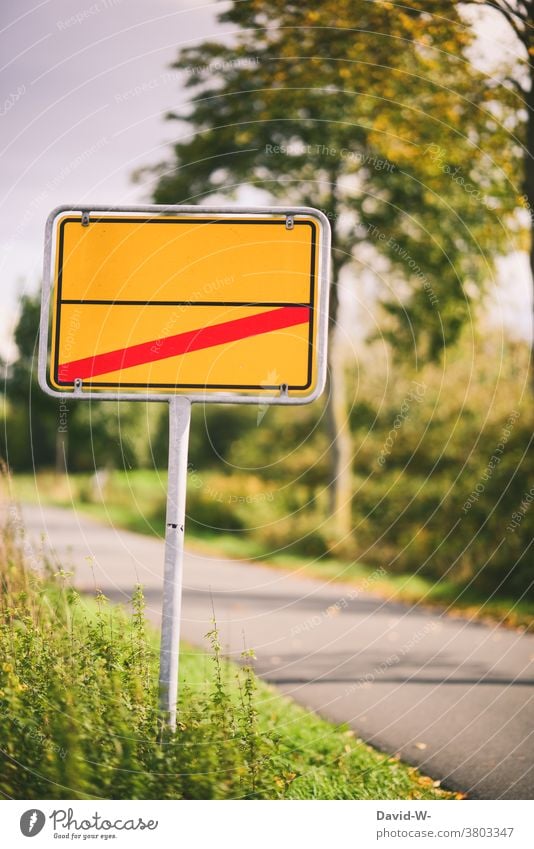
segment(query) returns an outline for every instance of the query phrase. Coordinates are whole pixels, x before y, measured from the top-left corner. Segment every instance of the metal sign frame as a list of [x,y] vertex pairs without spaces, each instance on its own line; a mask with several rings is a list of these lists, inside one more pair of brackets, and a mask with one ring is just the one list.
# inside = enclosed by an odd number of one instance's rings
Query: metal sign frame
[[[61,399],[67,397],[92,401],[119,400],[165,402],[169,403],[169,449],[160,658],[159,699],[162,724],[172,730],[176,728],[178,684],[186,493],[188,461],[188,444],[192,403],[237,403],[267,405],[295,405],[309,403],[319,397],[325,386],[327,362],[329,278],[330,256],[330,225],[326,216],[318,210],[306,207],[235,207],[163,206],[154,205],[125,207],[62,205],[53,210],[46,223],[38,370],[39,385],[46,394]],[[313,392],[304,396],[288,396],[281,387],[280,395],[243,395],[213,392],[208,394],[176,392],[171,394],[106,392],[93,392],[67,388],[63,392],[50,387],[47,380],[51,296],[54,277],[55,225],[58,216],[71,212],[89,218],[91,213],[166,214],[222,215],[254,217],[285,216],[288,229],[292,228],[296,216],[302,215],[316,219],[320,225],[319,261],[317,287],[319,296],[314,305],[317,322],[316,342],[317,352],[317,382]]]
[[[77,399],[102,400],[168,401],[177,397],[187,398],[192,402],[296,405],[310,403],[321,395],[325,387],[327,363],[328,311],[330,248],[330,224],[326,216],[318,210],[307,207],[237,207],[161,205],[131,206],[127,207],[89,205],[85,206],[63,205],[52,210],[46,222],[38,368],[38,379],[41,389],[51,397],[64,398],[66,394]],[[51,299],[54,280],[54,260],[56,249],[56,222],[59,217],[69,213],[87,218],[88,223],[92,213],[108,215],[119,213],[142,217],[143,214],[157,215],[229,216],[264,220],[271,216],[278,218],[284,216],[292,228],[295,217],[302,216],[315,219],[319,225],[320,238],[318,246],[319,258],[317,286],[318,297],[314,309],[317,321],[317,327],[315,339],[317,380],[314,390],[307,395],[293,396],[285,393],[282,385],[278,395],[261,394],[257,395],[241,392],[172,392],[84,391],[83,386],[58,390],[48,383],[47,370],[50,336]]]

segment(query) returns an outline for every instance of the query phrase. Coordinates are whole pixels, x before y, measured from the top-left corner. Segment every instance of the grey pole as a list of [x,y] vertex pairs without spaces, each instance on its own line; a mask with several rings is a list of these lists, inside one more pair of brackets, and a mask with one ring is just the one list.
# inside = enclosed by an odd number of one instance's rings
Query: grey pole
[[182,587],[184,544],[184,533],[189,431],[191,414],[191,404],[188,398],[176,397],[169,400],[169,448],[164,571],[159,685],[160,709],[163,722],[173,730],[176,728],[176,722]]

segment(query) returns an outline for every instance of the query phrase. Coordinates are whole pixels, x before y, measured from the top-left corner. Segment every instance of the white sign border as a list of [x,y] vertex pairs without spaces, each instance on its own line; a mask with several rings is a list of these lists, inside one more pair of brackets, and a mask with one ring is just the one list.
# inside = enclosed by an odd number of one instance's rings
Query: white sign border
[[[192,403],[206,403],[286,405],[290,406],[311,403],[321,395],[326,384],[328,328],[328,305],[330,282],[330,261],[331,233],[329,219],[319,210],[309,207],[288,206],[270,207],[171,205],[111,206],[86,204],[79,206],[74,204],[58,206],[50,213],[46,222],[38,363],[38,380],[40,388],[48,395],[57,398],[67,398],[94,400],[112,400],[161,402],[179,398],[186,398]],[[317,287],[318,297],[316,302],[318,319],[316,340],[317,360],[317,385],[311,394],[303,396],[273,395],[258,395],[223,392],[190,393],[182,392],[167,393],[141,392],[98,392],[73,389],[61,391],[52,388],[47,381],[51,295],[54,278],[55,224],[58,217],[69,213],[79,215],[95,213],[116,213],[166,215],[178,214],[242,216],[304,216],[313,218],[320,224],[319,259]]]

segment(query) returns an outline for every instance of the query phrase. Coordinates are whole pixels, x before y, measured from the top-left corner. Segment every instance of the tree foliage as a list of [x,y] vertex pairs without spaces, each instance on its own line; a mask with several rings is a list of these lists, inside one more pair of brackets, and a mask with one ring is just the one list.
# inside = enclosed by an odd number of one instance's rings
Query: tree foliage
[[[468,5],[483,7],[499,13],[510,27],[518,40],[521,50],[520,56],[514,57],[511,67],[502,69],[501,80],[503,87],[507,87],[515,97],[516,109],[521,117],[522,125],[520,154],[521,162],[521,184],[520,205],[529,215],[530,244],[529,257],[532,282],[534,284],[534,60],[534,0],[466,0]],[[509,151],[514,158],[518,153],[517,144]],[[531,378],[534,389],[534,370],[531,365]]]
[[147,460],[147,427],[143,425],[143,404],[116,402],[75,402],[68,393],[63,399],[50,398],[42,391],[37,382],[37,345],[40,315],[40,299],[26,294],[21,300],[19,317],[13,337],[19,354],[8,370],[6,384],[6,396],[7,404],[0,453],[14,470],[54,466],[59,470],[89,470],[108,465],[122,467]]
[[8,404],[3,437],[6,443],[2,446],[2,456],[11,464],[18,468],[29,468],[42,465],[54,465],[56,461],[56,440],[59,423],[57,402],[43,394],[38,387],[35,372],[40,311],[40,304],[38,299],[28,295],[21,297],[19,318],[14,334],[14,341],[18,351],[18,356],[8,370],[5,391]]

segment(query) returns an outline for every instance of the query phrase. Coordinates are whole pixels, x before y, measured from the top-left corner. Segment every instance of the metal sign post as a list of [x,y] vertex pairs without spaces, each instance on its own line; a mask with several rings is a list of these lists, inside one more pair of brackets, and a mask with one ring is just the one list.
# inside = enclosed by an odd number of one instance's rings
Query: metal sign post
[[191,412],[191,402],[186,398],[174,398],[169,401],[169,446],[164,569],[160,657],[159,694],[162,719],[173,731],[176,727],[179,663],[179,650],[184,550],[185,514],[189,435]]
[[326,379],[330,226],[324,213],[309,207],[204,207],[203,206],[59,207],[50,214],[46,226],[38,372],[40,388],[52,397],[64,399],[167,401],[169,405],[169,451],[159,688],[161,716],[168,727],[176,728],[186,489],[191,404],[197,402],[290,406],[309,403],[321,396]]

